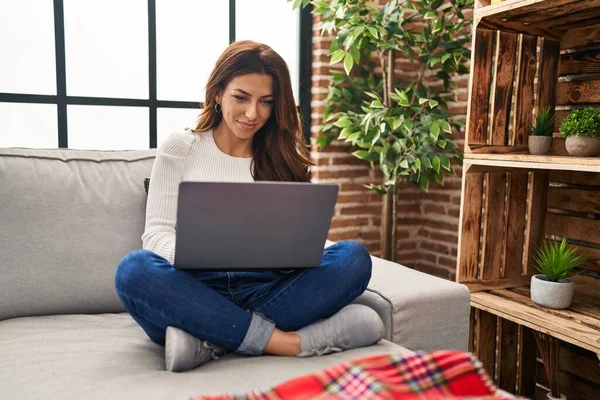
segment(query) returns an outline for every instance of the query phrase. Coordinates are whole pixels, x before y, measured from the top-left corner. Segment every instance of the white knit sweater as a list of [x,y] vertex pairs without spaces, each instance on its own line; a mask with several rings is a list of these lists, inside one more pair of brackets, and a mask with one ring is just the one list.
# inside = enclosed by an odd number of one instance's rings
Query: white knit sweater
[[178,191],[180,181],[202,181],[243,182],[253,181],[251,173],[251,166],[252,158],[242,158],[230,156],[219,149],[214,140],[212,130],[200,133],[189,131],[171,134],[160,147],[157,151],[156,158],[152,169],[147,203],[145,231],[142,236],[143,248],[154,252],[173,263],[175,255],[175,233]]

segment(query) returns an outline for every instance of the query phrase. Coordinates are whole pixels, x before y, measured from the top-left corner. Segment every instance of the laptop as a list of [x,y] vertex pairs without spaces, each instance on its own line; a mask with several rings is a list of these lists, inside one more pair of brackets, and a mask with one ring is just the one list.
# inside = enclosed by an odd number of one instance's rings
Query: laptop
[[338,194],[338,186],[331,184],[288,182],[192,182],[184,181],[179,185],[174,266],[178,269],[216,271],[297,269],[319,267]]

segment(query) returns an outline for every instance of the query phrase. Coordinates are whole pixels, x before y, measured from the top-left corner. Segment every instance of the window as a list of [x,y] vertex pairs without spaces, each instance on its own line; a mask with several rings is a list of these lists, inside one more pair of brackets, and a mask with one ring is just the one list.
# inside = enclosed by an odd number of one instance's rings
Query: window
[[286,0],[231,0],[227,1],[167,0],[104,0],[100,2],[73,0],[0,0],[0,51],[4,58],[0,66],[0,147],[67,148],[108,150],[153,148],[158,146],[170,133],[193,125],[199,112],[199,105],[204,96],[204,86],[218,56],[231,41],[249,39],[268,44],[281,54],[289,65],[295,98],[301,109],[307,110],[304,133],[310,135],[310,58],[302,53],[311,50],[312,19],[309,10],[294,10]]

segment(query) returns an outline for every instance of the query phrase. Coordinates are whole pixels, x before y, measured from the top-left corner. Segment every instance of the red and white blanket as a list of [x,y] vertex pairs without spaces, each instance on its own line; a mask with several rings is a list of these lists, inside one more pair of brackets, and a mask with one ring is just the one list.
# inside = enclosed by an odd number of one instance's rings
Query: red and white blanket
[[404,400],[421,399],[495,399],[510,399],[501,394],[483,368],[482,364],[470,353],[455,351],[435,351],[426,353],[420,352],[408,356],[388,355],[373,356],[339,364],[318,372],[291,379],[266,391],[254,391],[243,394],[228,394],[212,396],[202,396],[189,400],[255,400],[346,399],[400,399]]

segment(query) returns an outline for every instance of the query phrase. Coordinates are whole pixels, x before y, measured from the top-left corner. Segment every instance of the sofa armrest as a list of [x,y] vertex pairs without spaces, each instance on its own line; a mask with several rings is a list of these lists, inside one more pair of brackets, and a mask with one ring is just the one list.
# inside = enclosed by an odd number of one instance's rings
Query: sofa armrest
[[417,271],[377,257],[372,257],[373,264],[372,277],[366,292],[354,301],[374,308],[380,314],[386,327],[385,338],[408,349],[416,351],[447,350],[467,350],[470,312],[470,292],[465,286]]

